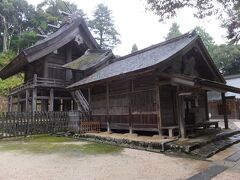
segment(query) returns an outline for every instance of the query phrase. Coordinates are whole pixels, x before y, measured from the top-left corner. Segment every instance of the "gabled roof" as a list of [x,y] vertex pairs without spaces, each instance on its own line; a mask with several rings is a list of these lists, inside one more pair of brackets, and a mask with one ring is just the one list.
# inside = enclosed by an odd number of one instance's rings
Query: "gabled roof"
[[90,50],[90,49],[86,51],[84,55],[83,55],[77,59],[67,64],[63,65],[64,68],[75,70],[83,71],[87,70],[91,68],[95,68],[95,67],[100,65],[101,64],[102,64],[111,58],[115,57],[114,56],[111,50],[100,50],[94,49],[96,50]]
[[59,29],[55,32],[51,34],[46,38],[40,41],[39,41],[34,45],[26,49],[25,49],[18,55],[5,67],[0,71],[0,77],[3,79],[7,78],[19,72],[29,63],[31,63],[43,57],[60,48],[76,38],[80,38],[80,41],[82,41],[86,44],[89,49],[100,49],[100,47],[97,43],[96,41],[91,34],[83,18],[75,14],[71,16],[70,15],[69,21],[68,21]]
[[[187,49],[193,46],[200,37],[194,32],[190,32],[192,33],[187,33],[183,35],[155,45],[149,47],[144,49],[117,59],[115,61],[104,68],[93,74],[69,86],[68,88],[72,88],[88,84],[94,83],[98,81],[105,80],[113,77],[140,71],[145,71],[166,62]],[[217,77],[219,78],[220,82],[225,82],[222,76],[219,72],[214,65],[211,59],[209,63],[214,70]]]

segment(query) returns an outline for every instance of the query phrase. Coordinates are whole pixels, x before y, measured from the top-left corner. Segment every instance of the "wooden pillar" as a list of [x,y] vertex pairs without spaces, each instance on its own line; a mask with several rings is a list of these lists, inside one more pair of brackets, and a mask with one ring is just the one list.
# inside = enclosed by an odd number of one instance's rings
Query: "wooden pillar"
[[[66,50],[66,63],[68,63],[72,61],[72,50],[70,46],[68,46]],[[67,81],[71,81],[72,79],[72,70],[68,69],[66,69],[66,79]]]
[[162,125],[161,112],[160,97],[160,87],[158,83],[158,80],[156,80],[156,110],[157,116],[158,128],[158,132],[160,136],[164,135],[162,133]]
[[25,96],[25,112],[28,112],[29,110],[29,100],[28,102],[29,98],[29,89],[26,89]]
[[32,97],[32,112],[35,112],[37,109],[37,89],[35,88],[33,88]]
[[229,128],[228,125],[227,108],[226,101],[225,93],[221,93],[222,101],[222,108],[224,117],[224,121],[225,129],[228,129]]
[[53,111],[54,109],[54,90],[52,87],[50,90],[50,98],[49,107],[49,111]]
[[129,134],[133,134],[133,126],[132,111],[132,102],[133,88],[134,88],[133,85],[133,80],[130,80],[130,90],[128,98],[129,98]]
[[176,102],[177,107],[178,119],[179,126],[179,130],[181,138],[186,138],[185,120],[184,110],[184,106],[183,97],[181,96],[179,96],[179,90],[177,90],[177,99],[176,97],[177,103]]
[[8,102],[8,112],[12,112],[13,103],[13,99],[12,94],[10,97],[9,95]]
[[109,85],[107,82],[106,87],[106,113],[107,117],[106,115],[107,121],[107,132],[110,133],[111,133],[110,123],[109,108]]
[[21,107],[20,98],[20,94],[18,92],[17,97],[17,111],[20,112],[21,112]]
[[91,97],[91,88],[88,88],[88,98],[89,110],[89,114],[91,120],[92,114],[92,110]]
[[48,78],[48,60],[46,57],[44,60],[43,72],[43,76],[44,78]]
[[209,115],[208,102],[208,98],[207,91],[205,91],[205,111],[206,117],[206,121],[209,121]]

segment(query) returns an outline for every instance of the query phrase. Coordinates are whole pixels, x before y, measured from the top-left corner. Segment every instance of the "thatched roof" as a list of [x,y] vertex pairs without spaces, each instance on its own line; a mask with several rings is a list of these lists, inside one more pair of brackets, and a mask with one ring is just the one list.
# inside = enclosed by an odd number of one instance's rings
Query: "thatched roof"
[[51,34],[46,38],[40,41],[39,41],[34,45],[26,49],[25,49],[17,56],[5,67],[0,71],[0,78],[5,79],[17,73],[21,72],[26,65],[40,59],[41,58],[62,47],[71,41],[76,38],[77,35],[80,35],[83,41],[89,49],[100,49],[100,47],[97,43],[96,41],[91,34],[83,18],[74,14],[74,15],[70,16],[69,21],[68,21],[60,28],[55,32]]
[[101,64],[105,62],[111,58],[115,57],[114,56],[111,50],[103,51],[105,50],[87,50],[84,55],[73,61],[67,64],[63,65],[63,67],[68,69],[84,71],[88,69],[93,68],[100,65]]

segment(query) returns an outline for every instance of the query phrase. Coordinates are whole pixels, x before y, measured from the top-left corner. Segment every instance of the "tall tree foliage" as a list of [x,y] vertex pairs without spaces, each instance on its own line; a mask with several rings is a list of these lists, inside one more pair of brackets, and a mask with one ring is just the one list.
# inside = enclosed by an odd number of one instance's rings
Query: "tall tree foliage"
[[216,47],[216,46],[215,42],[214,42],[212,37],[205,31],[205,29],[199,26],[195,27],[195,29],[196,33],[200,36],[204,44],[208,50],[208,51],[210,54],[211,55],[212,55],[214,50]]
[[136,44],[134,43],[132,47],[131,53],[138,51],[138,48]]
[[2,43],[3,51],[5,52],[10,49],[11,43],[13,37],[20,34],[25,31],[28,31],[31,27],[31,22],[32,14],[34,14],[34,7],[28,4],[27,1],[23,0],[2,0],[2,2],[0,2],[0,21],[1,25],[0,28]]
[[76,4],[71,3],[67,1],[59,0],[45,0],[37,6],[36,17],[34,20],[35,25],[41,28],[41,30],[45,32],[47,34],[52,32],[52,29],[48,27],[48,24],[52,24],[58,26],[59,26],[64,18],[65,17],[61,14],[61,10],[62,11],[69,13],[69,14],[74,13],[80,14],[84,19],[87,19],[87,17],[85,13],[80,9],[78,9]]
[[228,36],[229,40],[233,43],[237,43],[240,39],[240,1],[238,0],[190,0],[166,0],[146,0],[148,5],[147,9],[152,11],[159,16],[160,20],[161,21],[172,18],[176,16],[179,10],[185,7],[189,7],[196,10],[194,15],[199,18],[203,18],[207,16],[216,15],[222,20],[223,24],[223,26],[227,28],[228,30]]
[[115,47],[116,45],[120,43],[119,34],[115,28],[114,25],[114,23],[111,11],[107,6],[103,4],[99,4],[94,12],[93,16],[94,18],[93,20],[89,21],[89,25],[95,36],[96,40],[98,40],[100,46],[105,49],[111,49]]
[[170,28],[168,33],[166,37],[164,38],[167,40],[174,38],[182,34],[179,29],[179,26],[175,21]]

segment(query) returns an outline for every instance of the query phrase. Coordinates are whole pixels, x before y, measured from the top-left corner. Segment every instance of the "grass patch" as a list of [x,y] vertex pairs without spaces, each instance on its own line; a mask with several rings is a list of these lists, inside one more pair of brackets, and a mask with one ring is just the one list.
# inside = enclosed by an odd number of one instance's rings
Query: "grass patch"
[[22,137],[23,136],[19,137],[15,137],[3,139],[0,140],[0,143],[17,142],[39,143],[43,142],[41,143],[55,143],[68,142],[75,141],[74,139],[67,137],[59,137],[47,135],[32,135],[34,136]]
[[[21,137],[5,139],[0,141],[0,151],[18,151],[34,153],[41,153],[45,154],[62,153],[75,154],[73,155],[84,154],[92,155],[103,154],[107,154],[118,153],[122,151],[122,148],[120,147],[110,145],[94,143],[84,143],[82,144],[77,141],[67,137],[57,137],[45,135],[38,135],[40,136]],[[66,143],[66,142],[70,142],[71,143]]]

